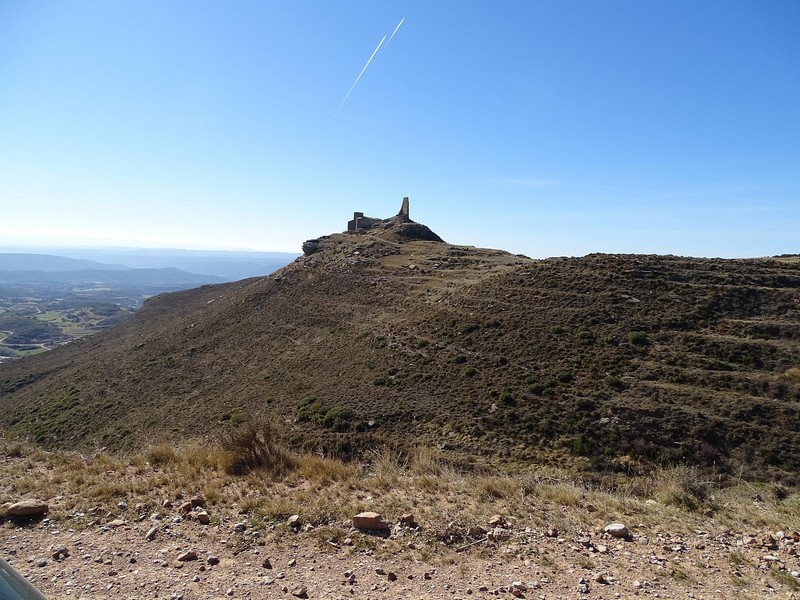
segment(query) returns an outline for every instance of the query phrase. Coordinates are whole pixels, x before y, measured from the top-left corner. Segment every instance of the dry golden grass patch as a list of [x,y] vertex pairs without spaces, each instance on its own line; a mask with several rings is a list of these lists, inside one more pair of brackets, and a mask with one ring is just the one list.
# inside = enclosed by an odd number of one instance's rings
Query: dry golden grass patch
[[45,452],[33,446],[0,439],[0,504],[34,496],[51,503],[51,518],[58,519],[95,509],[119,514],[119,501],[142,513],[164,510],[161,503],[202,493],[213,518],[248,519],[253,527],[273,526],[288,533],[287,517],[298,513],[303,524],[312,524],[321,542],[338,541],[346,534],[346,520],[362,510],[373,510],[393,521],[405,513],[413,513],[425,536],[434,541],[460,541],[468,527],[487,524],[493,514],[503,514],[514,527],[555,528],[561,531],[599,531],[607,522],[617,521],[676,532],[709,528],[712,514],[717,526],[740,532],[762,527],[773,531],[793,529],[800,520],[800,496],[795,489],[761,483],[758,487],[745,483],[721,489],[706,482],[697,470],[681,467],[659,470],[650,475],[610,480],[607,486],[583,480],[576,473],[536,467],[522,473],[461,473],[435,449],[418,448],[407,455],[386,449],[373,453],[365,464],[346,463],[314,454],[291,454],[275,440],[270,456],[279,456],[280,463],[253,467],[234,475],[230,465],[242,464],[231,447],[213,443],[172,446],[161,443],[138,454],[114,455],[101,452],[89,456],[67,452]]
[[294,469],[289,477],[308,482],[319,487],[329,485],[335,482],[352,482],[358,475],[357,466],[317,455],[305,455],[298,458]]

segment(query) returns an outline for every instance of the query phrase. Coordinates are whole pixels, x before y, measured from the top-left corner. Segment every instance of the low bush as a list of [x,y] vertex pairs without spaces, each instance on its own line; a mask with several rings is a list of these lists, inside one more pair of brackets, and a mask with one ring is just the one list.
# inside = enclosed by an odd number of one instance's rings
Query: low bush
[[350,409],[345,407],[335,406],[328,410],[323,417],[321,422],[323,426],[334,431],[341,432],[349,430],[355,413]]
[[[338,432],[343,432],[348,431],[351,427],[355,414],[352,410],[346,407],[338,406],[329,406],[314,397],[307,397],[298,404],[298,410],[297,415],[299,421],[309,421],[326,428]],[[395,380],[391,376],[372,381],[376,385],[382,385],[386,386],[395,384]]]
[[504,404],[508,406],[516,406],[517,402],[513,395],[510,391],[503,391],[499,396],[500,401]]
[[295,461],[284,444],[280,442],[273,426],[267,418],[260,418],[248,422],[223,435],[221,445],[227,456],[225,470],[231,475],[243,475],[255,470],[263,470],[276,475],[282,475],[293,469],[295,465]]
[[458,331],[461,335],[466,335],[475,331],[479,329],[480,325],[473,323],[466,323],[459,326]]

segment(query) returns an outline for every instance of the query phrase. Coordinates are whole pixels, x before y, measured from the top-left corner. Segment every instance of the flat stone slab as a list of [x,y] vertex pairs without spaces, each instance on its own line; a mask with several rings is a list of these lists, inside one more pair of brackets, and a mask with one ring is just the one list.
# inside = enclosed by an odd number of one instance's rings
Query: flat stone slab
[[352,518],[353,528],[365,530],[381,530],[386,531],[390,530],[390,525],[380,514],[373,512],[362,512]]

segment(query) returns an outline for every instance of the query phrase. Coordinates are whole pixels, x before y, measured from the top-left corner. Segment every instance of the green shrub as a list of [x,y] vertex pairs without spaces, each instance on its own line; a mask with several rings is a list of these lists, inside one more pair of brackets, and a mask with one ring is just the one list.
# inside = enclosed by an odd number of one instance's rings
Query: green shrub
[[516,406],[517,402],[512,393],[508,391],[503,391],[499,396],[499,400],[504,404],[510,406]]
[[572,442],[572,449],[574,453],[580,456],[584,456],[590,454],[591,450],[590,444],[583,434],[579,434],[575,436]]
[[229,423],[233,426],[238,426],[245,422],[249,419],[249,413],[242,411],[236,411],[231,413],[229,419]]
[[[350,429],[355,414],[351,409],[340,406],[328,406],[319,400],[312,396],[304,399],[298,404],[298,421],[309,421],[337,432],[343,432]],[[388,382],[392,380],[385,378]]]
[[532,383],[528,388],[529,392],[535,395],[540,396],[545,392],[545,386],[540,383]]
[[639,346],[643,346],[648,345],[650,341],[646,332],[644,331],[633,331],[628,334],[628,340],[631,344]]
[[571,372],[566,370],[562,370],[557,374],[557,378],[560,383],[570,383],[574,380],[574,376]]
[[347,431],[351,426],[352,421],[354,417],[354,412],[350,409],[345,407],[335,406],[326,412],[322,420],[322,425],[325,427],[334,431],[341,432]]
[[466,367],[462,372],[465,377],[473,377],[477,374],[478,370],[473,367]]
[[320,422],[326,411],[323,403],[313,396],[309,396],[300,401],[298,408],[297,417],[299,421],[303,421]]
[[473,323],[466,323],[459,326],[458,331],[460,334],[465,335],[473,332],[479,329],[480,325]]

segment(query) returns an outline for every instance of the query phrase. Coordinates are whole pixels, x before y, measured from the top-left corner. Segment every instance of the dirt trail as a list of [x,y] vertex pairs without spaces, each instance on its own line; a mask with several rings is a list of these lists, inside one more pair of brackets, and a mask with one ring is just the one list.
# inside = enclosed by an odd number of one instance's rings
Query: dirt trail
[[[30,522],[19,528],[7,522],[0,530],[0,553],[51,600],[115,598],[192,599],[217,598],[329,598],[465,598],[512,597],[549,599],[572,598],[719,598],[756,597],[799,598],[800,564],[797,555],[800,537],[791,532],[752,532],[744,534],[721,530],[709,519],[709,528],[681,535],[632,526],[630,539],[622,540],[597,531],[540,531],[519,523],[507,526],[495,542],[485,538],[469,544],[446,546],[426,538],[424,526],[418,531],[398,529],[389,539],[351,530],[343,544],[332,539],[323,531],[301,528],[295,534],[287,525],[256,531],[236,522],[237,514],[224,515],[218,524],[204,525],[176,514],[159,519],[123,513],[101,517],[81,531],[71,527],[70,520]],[[156,528],[151,541],[145,539],[150,528]],[[65,548],[68,557],[52,558]]]

